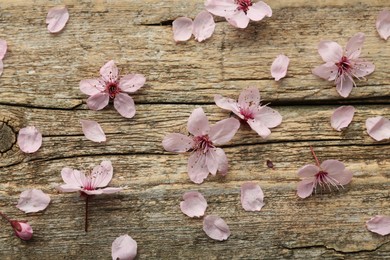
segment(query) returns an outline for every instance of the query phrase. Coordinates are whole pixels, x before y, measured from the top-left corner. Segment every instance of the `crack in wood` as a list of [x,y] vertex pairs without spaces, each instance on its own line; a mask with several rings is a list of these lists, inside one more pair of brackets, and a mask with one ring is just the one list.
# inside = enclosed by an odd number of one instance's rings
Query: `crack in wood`
[[16,143],[17,139],[16,137],[16,133],[12,127],[5,121],[1,121],[0,130],[0,154],[2,155],[11,150]]

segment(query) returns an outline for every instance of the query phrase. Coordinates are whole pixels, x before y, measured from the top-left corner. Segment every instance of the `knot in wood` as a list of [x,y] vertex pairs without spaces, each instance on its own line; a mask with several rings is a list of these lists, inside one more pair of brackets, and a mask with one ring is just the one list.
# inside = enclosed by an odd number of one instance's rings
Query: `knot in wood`
[[12,147],[16,142],[16,134],[10,126],[5,122],[0,121],[0,153],[4,153],[10,150]]

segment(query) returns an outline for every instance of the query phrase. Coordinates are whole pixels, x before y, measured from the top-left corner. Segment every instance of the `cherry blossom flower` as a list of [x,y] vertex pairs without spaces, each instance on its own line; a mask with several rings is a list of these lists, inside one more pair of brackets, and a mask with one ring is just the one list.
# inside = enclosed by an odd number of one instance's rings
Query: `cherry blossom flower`
[[376,27],[379,34],[382,39],[387,40],[390,36],[390,11],[386,10],[384,10],[379,13],[376,23]]
[[104,132],[100,125],[95,121],[91,120],[80,120],[80,122],[82,126],[82,130],[86,138],[94,142],[104,142],[106,141],[106,137]]
[[69,14],[68,9],[64,6],[57,6],[50,9],[49,10],[46,18],[46,22],[48,25],[48,31],[51,33],[57,33],[61,31],[65,26],[69,18]]
[[146,80],[144,76],[140,74],[129,74],[119,78],[117,67],[112,59],[104,65],[100,70],[101,77],[96,79],[80,80],[80,90],[85,94],[90,96],[87,101],[88,107],[93,110],[100,110],[107,106],[110,100],[113,100],[115,109],[124,117],[131,118],[134,116],[136,111],[133,99],[126,93],[132,93],[138,90],[144,85]]
[[177,42],[182,41],[186,41],[190,39],[192,34],[193,34],[195,38],[199,43],[211,37],[215,29],[215,23],[213,17],[210,13],[206,11],[201,11],[196,17],[193,22],[190,18],[184,17],[180,17],[174,20],[172,24],[173,29],[174,39]]
[[42,143],[42,135],[39,131],[35,126],[29,126],[19,130],[17,141],[18,144],[21,150],[26,153],[33,153],[35,152],[41,147]]
[[287,73],[288,66],[290,61],[288,57],[282,54],[280,55],[278,55],[276,59],[273,62],[271,66],[271,74],[275,79],[275,81],[279,81],[280,79],[285,77]]
[[381,116],[376,116],[378,117],[369,118],[366,120],[366,124],[367,132],[371,137],[377,141],[381,141],[385,139],[389,139],[390,137],[390,120]]
[[313,74],[330,81],[335,81],[337,92],[343,97],[348,97],[354,85],[356,87],[353,77],[360,79],[370,74],[375,70],[375,66],[373,63],[364,61],[359,58],[365,37],[364,33],[358,33],[349,40],[344,51],[338,43],[331,41],[321,41],[318,47],[318,51],[322,58],[326,63],[319,66],[313,69]]
[[366,226],[369,231],[379,234],[383,236],[390,234],[390,217],[388,216],[377,215],[377,216],[372,217],[370,220],[366,221]]
[[33,231],[31,226],[26,222],[28,221],[21,221],[13,220],[11,219],[2,212],[0,212],[0,216],[7,220],[14,230],[16,236],[21,239],[26,241],[31,239],[33,235]]
[[259,185],[256,184],[251,182],[248,182],[241,185],[241,203],[243,208],[247,211],[260,211],[261,209],[265,204],[263,200],[264,200],[264,194],[262,190]]
[[199,184],[210,174],[215,175],[217,171],[226,176],[228,169],[228,161],[224,151],[215,146],[225,144],[231,140],[240,126],[239,121],[233,118],[224,119],[211,126],[202,108],[197,108],[192,113],[188,120],[187,128],[191,136],[184,135],[179,133],[173,133],[166,136],[163,141],[162,144],[165,150],[172,152],[183,153],[191,150],[192,152],[188,161],[188,175],[193,182]]
[[137,245],[136,241],[126,234],[127,235],[124,235],[120,236],[113,241],[112,246],[112,259],[115,260],[119,259],[120,260],[131,260],[135,258],[137,254]]
[[258,89],[254,87],[249,88],[241,92],[237,103],[234,99],[225,98],[220,95],[215,95],[214,99],[217,106],[223,109],[230,110],[241,119],[241,121],[246,123],[263,138],[267,138],[271,133],[270,129],[278,126],[282,121],[282,117],[277,111],[270,108],[265,105],[264,106],[260,105],[260,94]]
[[338,185],[342,187],[347,184],[351,181],[353,175],[350,171],[346,169],[343,163],[337,160],[326,160],[320,164],[318,159],[315,154],[311,146],[310,148],[311,150],[316,162],[316,165],[309,164],[304,166],[298,170],[298,175],[303,179],[298,185],[297,193],[299,197],[304,198],[309,197],[317,188],[319,185],[322,189],[326,185],[330,190],[332,185],[338,189]]
[[258,21],[262,20],[265,16],[270,17],[272,16],[272,10],[267,4],[262,1],[254,2],[251,0],[206,0],[205,5],[206,10],[215,15],[225,17],[228,22],[235,27],[240,28],[246,28],[248,25],[250,20],[254,21]]
[[2,75],[3,69],[4,66],[2,61],[7,51],[7,42],[4,40],[0,39],[0,75]]
[[345,128],[348,127],[352,120],[355,112],[355,108],[352,106],[341,106],[334,111],[331,117],[331,125],[335,130],[340,131]]
[[207,206],[207,202],[201,193],[194,191],[189,191],[191,192],[186,192],[183,196],[184,201],[180,202],[180,207],[182,212],[186,215],[192,218],[195,217],[199,217],[203,216],[206,210]]
[[26,213],[37,212],[46,209],[50,202],[50,196],[42,191],[37,189],[28,189],[30,190],[23,191],[20,195],[20,197],[17,205],[15,206]]
[[230,230],[228,226],[224,220],[218,216],[213,215],[209,215],[204,218],[203,223],[203,229],[206,234],[211,238],[215,240],[222,241],[227,239],[231,235]]

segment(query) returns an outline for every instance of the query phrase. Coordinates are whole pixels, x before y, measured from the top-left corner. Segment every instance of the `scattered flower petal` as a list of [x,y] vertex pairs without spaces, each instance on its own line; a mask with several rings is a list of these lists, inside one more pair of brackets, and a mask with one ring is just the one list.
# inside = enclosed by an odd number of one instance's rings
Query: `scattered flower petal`
[[379,34],[382,39],[386,40],[389,38],[390,34],[390,11],[386,10],[384,10],[379,13],[376,23],[376,27]]
[[36,212],[44,210],[49,205],[50,201],[50,197],[49,195],[44,193],[43,191],[35,189],[28,189],[30,190],[23,191],[20,195],[20,197],[17,205],[15,206],[26,213]]
[[377,216],[372,217],[370,220],[366,221],[366,226],[369,231],[376,233],[383,236],[390,234],[390,217],[388,216],[377,215]]
[[7,51],[7,42],[4,40],[0,39],[0,59],[1,61],[4,57]]
[[369,118],[366,120],[366,124],[367,132],[371,137],[377,141],[382,141],[382,140],[390,138],[390,120],[381,116],[376,116],[378,117]]
[[264,195],[262,190],[259,185],[255,184],[256,183],[246,182],[248,183],[244,183],[241,187],[241,203],[243,208],[247,211],[260,211],[261,209],[265,204],[263,201],[264,199]]
[[38,130],[38,129],[33,126],[30,126],[20,129],[17,140],[17,142],[21,150],[26,153],[33,153],[35,152],[41,147],[42,143],[42,135]]
[[26,222],[18,221],[14,220],[10,222],[10,223],[14,230],[16,236],[20,238],[21,239],[26,241],[31,239],[33,235],[33,231],[31,226]]
[[180,202],[180,207],[182,212],[186,215],[192,218],[195,217],[199,217],[203,216],[206,210],[207,206],[207,202],[201,193],[194,191],[189,191],[191,192],[186,192],[183,196],[184,201]]
[[335,130],[340,131],[344,128],[348,127],[352,120],[355,112],[355,108],[352,106],[341,106],[334,111],[331,117],[331,125]]
[[120,260],[131,260],[135,258],[137,254],[137,245],[136,241],[126,234],[127,235],[124,235],[120,236],[113,241],[112,246],[112,259],[115,260],[119,259]]
[[80,120],[80,122],[82,126],[82,130],[86,138],[94,142],[104,142],[106,141],[106,137],[104,132],[100,125],[95,121],[89,120]]
[[50,9],[49,10],[46,18],[46,22],[48,25],[48,29],[50,33],[57,33],[61,31],[65,26],[69,18],[69,13],[66,7],[64,6],[57,6]]
[[275,79],[275,81],[278,81],[286,76],[289,63],[290,59],[286,56],[281,54],[282,55],[278,55],[276,59],[273,62],[271,68],[271,74]]
[[198,14],[194,20],[193,25],[193,30],[192,32],[195,38],[198,42],[201,42],[211,37],[214,32],[215,28],[215,23],[213,17],[210,13],[206,11],[203,11]]
[[228,239],[231,233],[229,228],[225,221],[221,218],[217,216],[213,215],[209,215],[205,217],[204,218],[203,225],[203,229],[206,234],[212,239],[222,241]]
[[192,35],[193,29],[193,23],[192,19],[185,17],[179,17],[173,21],[172,26],[173,31],[174,39],[176,42],[182,41],[186,41],[190,39]]

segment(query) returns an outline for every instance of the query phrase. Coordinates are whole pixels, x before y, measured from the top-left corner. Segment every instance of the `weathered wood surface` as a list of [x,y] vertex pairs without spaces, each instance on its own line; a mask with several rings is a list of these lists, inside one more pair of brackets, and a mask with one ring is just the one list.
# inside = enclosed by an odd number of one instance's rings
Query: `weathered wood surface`
[[[390,257],[390,238],[378,236],[367,231],[363,223],[375,214],[390,214],[390,181],[389,141],[375,142],[365,131],[365,118],[381,115],[390,118],[389,43],[380,39],[375,29],[375,21],[377,13],[389,5],[387,0],[365,1],[318,1],[288,0],[269,2],[274,11],[273,17],[250,25],[245,31],[233,28],[219,18],[214,36],[202,44],[192,40],[183,44],[173,43],[170,22],[178,16],[194,17],[203,7],[203,1],[129,1],[64,1],[70,12],[70,19],[64,31],[56,36],[47,32],[44,21],[48,8],[60,2],[1,0],[0,5],[0,38],[8,40],[9,49],[4,62],[5,69],[0,79],[0,209],[18,219],[28,219],[34,229],[34,240],[25,243],[16,238],[2,220],[0,232],[0,258],[6,259],[110,259],[111,243],[117,236],[127,233],[138,241],[138,259],[239,259],[316,258],[357,259]],[[263,140],[252,131],[241,129],[231,142],[224,148],[230,161],[230,170],[227,176],[210,178],[200,185],[191,183],[186,173],[187,155],[178,155],[165,152],[160,143],[167,133],[183,130],[193,108],[202,106],[213,122],[228,117],[229,113],[213,105],[213,95],[218,93],[234,98],[246,86],[258,86],[264,100],[283,115],[283,124],[274,130],[269,139]],[[311,69],[322,62],[317,52],[317,44],[322,39],[331,39],[345,45],[349,37],[360,31],[367,35],[362,57],[375,63],[376,71],[358,84],[348,99],[339,97],[333,85],[312,75]],[[78,84],[81,79],[98,76],[100,65],[113,58],[123,72],[138,72],[147,75],[147,86],[133,95],[137,108],[137,115],[131,120],[123,118],[111,107],[98,112],[88,110],[85,104],[86,96],[79,91]],[[125,191],[113,196],[96,197],[91,202],[88,233],[84,233],[84,201],[75,194],[58,194],[53,187],[62,182],[59,171],[66,166],[85,169],[105,159],[111,159],[114,167],[112,186],[126,186]],[[313,145],[320,159],[341,159],[354,173],[353,181],[341,191],[319,195],[303,200],[296,197],[297,169],[305,164],[313,162],[308,146]],[[183,192],[197,189],[204,194],[209,204],[206,214],[217,214],[224,218],[231,228],[232,236],[225,242],[211,241],[202,230],[202,219],[189,219],[180,212],[179,205]],[[26,215],[15,207],[20,192],[28,188],[40,188],[51,195],[52,203],[44,212]],[[241,208],[239,197],[240,184],[247,181],[257,181],[265,191],[266,205],[261,212],[249,213]],[[29,155],[22,154],[15,143],[18,130],[26,125],[35,125],[42,131],[44,138],[43,146],[37,153]],[[330,128],[329,117],[338,104],[354,104],[357,110],[354,120],[347,130],[340,133]],[[79,119],[91,119],[100,122],[109,140],[103,144],[91,143],[82,135]],[[278,53],[284,53],[291,58],[288,77],[277,83],[270,78],[269,67]],[[267,158],[274,162],[275,170],[268,169],[265,164]]]

